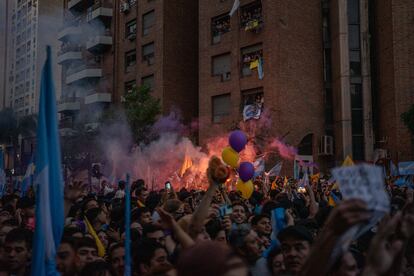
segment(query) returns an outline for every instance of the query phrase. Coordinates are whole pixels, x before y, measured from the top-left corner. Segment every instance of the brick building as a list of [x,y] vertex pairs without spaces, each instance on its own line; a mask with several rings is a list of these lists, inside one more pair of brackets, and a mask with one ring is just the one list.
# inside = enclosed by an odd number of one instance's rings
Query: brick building
[[175,107],[182,111],[184,119],[188,122],[197,115],[198,82],[197,67],[198,32],[197,21],[198,16],[197,1],[188,0],[172,1],[150,0],[146,1],[126,0],[97,0],[93,1],[79,0],[65,0],[65,24],[58,38],[63,42],[59,61],[63,66],[63,94],[58,110],[62,114],[61,125],[64,133],[71,133],[74,121],[80,117],[86,124],[86,129],[94,129],[102,110],[112,104],[119,104],[126,93],[130,93],[135,86],[148,85],[155,96],[161,99],[163,112],[165,114]]
[[337,165],[349,154],[356,160],[373,161],[379,152],[399,161],[414,159],[414,149],[407,128],[401,123],[400,116],[414,101],[412,65],[409,61],[412,55],[413,39],[409,32],[413,25],[412,19],[414,10],[412,1],[328,0],[290,1],[242,0],[239,9],[230,18],[229,14],[234,1],[230,0],[211,1],[201,0],[199,6],[199,23],[200,27],[199,46],[199,91],[200,143],[219,133],[233,129],[236,123],[241,121],[248,105],[269,110],[272,125],[269,131],[270,136],[283,137],[286,142],[299,148],[299,154],[320,163],[322,168]]
[[[230,18],[229,13],[234,1],[200,1],[200,66],[199,79],[200,137],[201,143],[210,137],[231,129],[235,123],[243,119],[242,114],[245,106],[259,100],[270,113],[272,124],[270,131],[272,136],[284,137],[285,141],[293,145],[308,144],[300,154],[318,156],[318,147],[317,142],[324,133],[324,89],[323,74],[322,15],[321,2],[317,0],[303,1],[260,1],[242,0],[239,10]],[[259,76],[260,69],[255,64],[258,59],[263,63],[263,76]]]

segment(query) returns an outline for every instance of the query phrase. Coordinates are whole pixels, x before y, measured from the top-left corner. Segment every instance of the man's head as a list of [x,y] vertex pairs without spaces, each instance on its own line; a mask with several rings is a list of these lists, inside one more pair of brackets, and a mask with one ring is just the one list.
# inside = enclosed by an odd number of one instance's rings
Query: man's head
[[152,224],[152,218],[150,210],[148,208],[142,207],[144,208],[138,208],[134,210],[132,216],[134,217],[131,219],[138,221],[142,226],[150,224]]
[[105,209],[97,208],[93,208],[88,210],[87,210],[85,214],[89,222],[93,225],[96,223],[104,224],[108,222],[108,217],[106,211],[105,213]]
[[184,216],[184,203],[177,199],[168,199],[164,204],[163,208],[164,208],[165,211],[173,215],[174,219],[177,221]]
[[74,275],[76,272],[76,241],[74,238],[70,237],[64,237],[61,242],[59,247],[57,253],[56,261],[57,269],[62,275]]
[[145,203],[146,199],[147,199],[149,194],[148,190],[144,187],[141,187],[136,189],[136,193],[135,194],[138,200],[139,200],[143,203]]
[[17,204],[17,208],[21,209],[22,211],[21,213],[22,217],[27,219],[35,216],[35,200],[32,198],[24,197],[20,199],[19,200]]
[[244,204],[240,202],[237,202],[233,204],[232,209],[231,219],[234,223],[239,224],[245,223],[247,218],[248,209],[247,208]]
[[310,252],[311,246],[313,239],[311,234],[305,227],[301,226],[289,226],[278,233],[278,238],[281,244],[281,248],[284,259],[285,266],[287,271],[294,274],[299,272],[306,260]]
[[163,246],[165,246],[165,235],[163,229],[159,226],[149,224],[151,225],[145,225],[143,228],[143,237],[146,238],[153,240],[156,242],[157,242]]
[[98,255],[97,245],[93,239],[85,237],[86,238],[83,238],[79,239],[77,248],[76,252],[77,260],[78,264],[77,265],[78,271],[81,271],[84,266],[88,263],[90,263],[96,260]]
[[124,264],[125,252],[124,244],[122,243],[117,243],[110,247],[109,252],[109,260],[111,264],[112,268],[115,272],[117,276],[123,276],[124,274],[125,262]]
[[12,230],[6,235],[4,249],[5,256],[5,260],[8,265],[9,272],[15,273],[19,271],[24,270],[29,261],[31,257],[31,253],[32,237],[33,233],[29,230],[21,228],[17,228]]
[[245,258],[250,263],[254,263],[258,259],[259,259],[262,253],[262,249],[261,242],[256,232],[250,228],[249,224],[243,224],[232,230],[229,237],[229,243],[237,253]]
[[91,209],[95,208],[99,208],[99,205],[96,199],[94,198],[88,198],[84,200],[83,205],[83,211],[86,212]]
[[169,264],[167,252],[165,248],[160,244],[151,240],[145,239],[137,245],[137,250],[135,251],[134,262],[137,266],[137,270],[142,274],[148,273],[149,271],[154,270],[166,264]]
[[271,234],[272,230],[272,228],[269,215],[258,215],[254,216],[251,222],[252,225],[254,230],[260,235],[263,236],[268,236]]

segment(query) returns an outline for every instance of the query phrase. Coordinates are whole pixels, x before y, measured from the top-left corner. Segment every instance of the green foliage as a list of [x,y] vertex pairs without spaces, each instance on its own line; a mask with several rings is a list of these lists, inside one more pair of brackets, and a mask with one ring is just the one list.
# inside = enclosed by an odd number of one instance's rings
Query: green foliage
[[401,118],[403,122],[413,135],[414,135],[414,105],[412,105],[410,109],[407,111],[401,114]]
[[146,143],[149,142],[149,131],[151,127],[156,121],[157,117],[161,112],[161,107],[160,100],[155,98],[151,94],[150,88],[145,86],[141,86],[141,87],[126,95],[124,105],[125,109],[125,113],[131,129],[133,135],[134,141],[138,143],[142,142]]
[[0,111],[0,143],[5,143],[9,144],[13,143],[14,140],[17,139],[18,133],[18,124],[17,119],[12,109],[8,108],[7,108]]
[[22,135],[23,138],[28,137],[32,137],[36,135],[37,121],[35,115],[30,115],[19,118],[17,118],[15,114],[11,108],[7,108],[0,111],[0,143],[12,144],[16,144],[19,135]]

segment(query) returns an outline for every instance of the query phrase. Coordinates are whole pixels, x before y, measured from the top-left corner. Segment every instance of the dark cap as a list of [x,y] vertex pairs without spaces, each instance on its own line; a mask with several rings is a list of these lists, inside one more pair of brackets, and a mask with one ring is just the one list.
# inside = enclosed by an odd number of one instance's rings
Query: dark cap
[[307,241],[311,244],[313,242],[313,238],[310,232],[303,226],[299,225],[294,225],[296,226],[289,226],[279,232],[278,236],[277,236],[279,241],[282,242],[286,239],[289,238],[294,238],[298,240]]

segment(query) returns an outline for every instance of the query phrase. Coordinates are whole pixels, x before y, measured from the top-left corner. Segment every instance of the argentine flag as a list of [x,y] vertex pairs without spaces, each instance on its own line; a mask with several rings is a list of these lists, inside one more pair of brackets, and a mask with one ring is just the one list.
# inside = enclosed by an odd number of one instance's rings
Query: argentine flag
[[47,58],[42,71],[41,86],[39,105],[37,136],[37,143],[35,180],[34,184],[36,188],[36,223],[32,255],[32,275],[60,275],[56,270],[55,257],[57,249],[60,243],[64,225],[63,185],[60,150],[55,93],[51,65],[51,48],[47,45]]
[[30,161],[30,162],[26,170],[26,172],[23,178],[21,186],[21,197],[24,197],[32,184],[33,180],[33,177],[35,169],[33,158],[33,154]]

